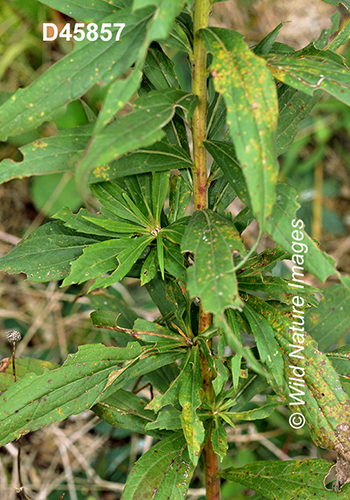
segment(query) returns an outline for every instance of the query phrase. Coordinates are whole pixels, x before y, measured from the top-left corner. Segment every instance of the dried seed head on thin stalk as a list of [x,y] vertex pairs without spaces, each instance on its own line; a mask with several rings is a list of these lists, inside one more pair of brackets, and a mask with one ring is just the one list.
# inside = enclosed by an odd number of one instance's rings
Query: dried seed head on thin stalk
[[13,330],[6,332],[6,337],[7,339],[10,343],[19,342],[22,338],[21,334],[17,331],[16,330]]

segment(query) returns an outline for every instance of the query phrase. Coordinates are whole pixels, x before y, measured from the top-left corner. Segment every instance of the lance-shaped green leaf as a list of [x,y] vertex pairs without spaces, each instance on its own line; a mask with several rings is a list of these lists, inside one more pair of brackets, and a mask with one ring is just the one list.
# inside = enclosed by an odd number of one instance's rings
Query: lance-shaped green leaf
[[69,355],[67,360],[62,367],[39,375],[31,373],[19,380],[1,396],[0,435],[0,442],[2,446],[20,436],[56,421],[60,421],[72,414],[78,414],[92,406],[104,388],[111,373],[119,368],[119,363],[139,356],[144,349],[137,343],[130,343],[127,348],[106,347],[100,344],[81,346],[77,353]]
[[156,276],[158,269],[158,263],[157,252],[155,247],[153,247],[150,251],[143,263],[140,276],[141,280],[141,286],[149,282]]
[[106,23],[126,23],[120,41],[115,41],[117,31],[119,27],[110,28],[113,35],[110,41],[104,41],[100,38],[93,42],[87,39],[77,43],[74,51],[47,70],[45,74],[24,90],[20,89],[6,102],[0,108],[1,119],[0,130],[0,140],[5,140],[10,135],[16,135],[32,129],[49,120],[63,113],[66,105],[71,101],[81,96],[96,83],[107,84],[124,73],[136,60],[147,33],[147,25],[153,13],[153,8],[145,8],[132,13],[129,9],[122,10],[105,18]]
[[219,28],[212,28],[201,31],[208,50],[214,54],[214,60],[211,66],[211,70],[214,80],[215,89],[224,96],[227,109],[227,120],[230,132],[244,175],[252,202],[252,209],[262,228],[265,228],[265,221],[271,211],[275,201],[275,185],[277,181],[278,165],[274,148],[274,143],[276,135],[278,112],[276,89],[273,79],[263,60],[251,52],[243,41],[243,36],[232,30],[226,30]]
[[310,309],[306,314],[305,319],[305,329],[316,341],[320,350],[324,351],[328,349],[334,344],[336,344],[339,338],[349,329],[350,303],[350,290],[341,283],[335,284],[323,291],[323,298],[320,302],[318,307]]
[[56,136],[39,139],[19,149],[24,157],[22,161],[16,162],[10,159],[3,160],[0,165],[0,183],[8,181],[15,178],[21,178],[36,175],[42,175],[66,171],[69,170],[74,172],[76,163],[83,153],[92,135],[92,125],[83,125],[78,127],[68,129],[60,130]]
[[79,210],[78,214],[73,214],[69,207],[64,207],[51,217],[54,219],[58,219],[65,222],[65,226],[75,230],[80,233],[91,234],[109,237],[112,238],[116,238],[115,232],[110,231],[105,228],[99,226],[88,221],[86,217],[97,219],[101,219],[104,217],[99,214],[92,214],[87,210],[83,208]]
[[168,218],[169,222],[174,222],[178,219],[184,216],[191,198],[191,189],[188,185],[180,175],[174,175],[171,179],[170,185],[169,200],[169,213]]
[[170,121],[174,114],[176,106],[182,107],[191,114],[197,102],[197,97],[180,90],[172,89],[153,91],[139,98],[135,103],[135,108],[133,112],[118,119],[107,127],[93,139],[84,158],[78,169],[77,176],[88,178],[89,182],[97,182],[109,179],[110,167],[108,163],[133,149],[137,149],[148,146],[161,139],[164,135],[162,128]]
[[182,252],[188,251],[194,253],[195,263],[187,269],[188,286],[191,296],[199,296],[202,300],[204,309],[208,312],[212,312],[220,316],[227,307],[239,308],[241,304],[237,289],[237,283],[233,263],[233,251],[237,250],[243,256],[245,252],[244,245],[233,223],[207,209],[202,211],[196,211],[192,216],[186,228],[182,241]]
[[96,22],[126,6],[124,0],[114,0],[106,2],[105,0],[96,0],[89,2],[85,0],[67,0],[63,4],[61,0],[38,0],[39,2],[63,13],[73,18],[83,21],[87,23],[92,21]]
[[147,424],[154,422],[155,416],[153,412],[145,409],[146,401],[129,391],[119,389],[118,391],[102,402],[92,407],[92,410],[101,418],[114,427],[120,428],[143,434],[148,434],[158,438],[159,438],[163,435],[159,432],[146,429]]
[[184,367],[184,375],[180,389],[179,396],[179,402],[182,407],[181,421],[183,430],[188,446],[188,450],[191,461],[195,466],[198,462],[201,448],[205,435],[204,427],[201,421],[197,415],[196,410],[201,405],[200,392],[202,388],[202,381],[200,369],[199,351],[198,346],[194,346],[191,350],[191,355],[190,362]]
[[181,10],[184,0],[173,0],[170,2],[167,0],[134,0],[133,5],[133,9],[139,9],[151,5],[156,5],[157,9],[148,35],[150,40],[155,40],[164,39],[168,37],[170,30],[175,19]]
[[[295,215],[300,206],[296,200],[297,194],[295,190],[290,186],[284,183],[278,182],[276,188],[277,198],[270,217],[267,219],[266,231],[275,242],[275,244],[280,246],[291,256],[294,252],[293,247],[297,248],[298,253],[300,253],[304,268],[317,277],[320,281],[324,281],[330,275],[336,273],[335,265],[335,261],[332,257],[321,251],[311,238],[308,235],[302,227],[301,230],[303,237],[302,243],[309,249],[305,252],[305,247],[297,246],[295,241],[293,244],[292,233],[295,229],[292,223],[299,229]],[[206,141],[204,145],[218,164],[242,201],[250,208],[251,203],[242,172],[237,162],[232,146],[223,142],[213,141]]]
[[109,166],[108,173],[105,170],[106,180],[112,180],[117,178],[150,172],[165,171],[170,171],[170,169],[177,169],[190,168],[194,165],[189,155],[182,147],[175,145],[170,145],[167,139],[164,139],[155,143],[151,146],[143,148],[139,148],[137,151],[128,153],[122,156],[115,161],[112,161]]
[[227,436],[225,428],[223,424],[219,418],[215,417],[213,426],[212,430],[211,439],[214,452],[220,457],[221,463],[226,456],[228,448]]
[[94,235],[83,234],[66,227],[59,221],[54,221],[38,228],[22,241],[12,250],[6,255],[0,259],[0,270],[4,270],[11,274],[23,272],[27,274],[28,279],[34,282],[43,282],[61,279],[68,275],[70,271],[70,264],[81,255],[86,247],[100,242],[105,238]]
[[153,43],[149,48],[143,69],[144,74],[148,80],[156,90],[172,87],[175,88],[181,88],[175,72],[173,63],[164,52],[158,43]]
[[118,266],[114,272],[110,276],[106,277],[99,277],[95,282],[90,288],[89,290],[95,289],[101,286],[106,287],[116,282],[121,280],[128,272],[140,256],[145,248],[151,243],[154,238],[155,237],[146,235],[135,238],[132,238],[128,247],[122,250],[117,256],[117,262]]
[[254,336],[260,356],[262,362],[265,363],[273,375],[278,385],[282,387],[284,383],[283,372],[283,360],[279,345],[275,338],[274,332],[268,321],[247,304],[245,304],[243,310]]
[[230,468],[220,472],[220,476],[228,480],[236,482],[263,494],[267,499],[274,500],[292,500],[299,498],[306,500],[320,499],[321,500],[346,500],[348,497],[349,488],[345,487],[344,492],[338,493],[325,489],[323,482],[333,463],[324,460],[316,459],[301,461],[264,461],[251,463],[241,468]]
[[298,90],[305,92],[306,94],[313,95],[314,91],[320,89],[325,91],[345,103],[350,105],[350,70],[346,65],[343,57],[330,50],[319,50],[312,43],[303,49],[292,54],[280,56],[275,55],[267,61],[268,67],[275,78]]
[[71,264],[71,270],[70,275],[66,277],[63,283],[64,286],[72,284],[79,284],[102,275],[108,271],[115,270],[118,265],[117,256],[124,250],[131,246],[133,239],[122,238],[120,239],[112,239],[94,244],[84,249],[83,254]]
[[181,432],[176,432],[156,444],[137,461],[129,476],[122,496],[122,500],[137,500],[141,499],[146,500],[181,499],[185,497],[195,468],[189,457],[185,440]]
[[103,104],[102,110],[100,112],[94,127],[93,133],[96,134],[100,133],[103,128],[112,120],[115,114],[117,114],[132,97],[136,92],[140,84],[142,75],[141,71],[136,68],[126,79],[113,82],[109,88]]

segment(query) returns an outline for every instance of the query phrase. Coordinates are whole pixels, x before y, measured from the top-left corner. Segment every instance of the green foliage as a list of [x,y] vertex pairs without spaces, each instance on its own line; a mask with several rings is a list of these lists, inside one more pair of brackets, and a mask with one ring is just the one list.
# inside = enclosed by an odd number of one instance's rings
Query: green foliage
[[[17,383],[13,382],[10,364],[0,373],[1,405],[0,445],[4,445],[29,432],[90,409],[110,425],[160,439],[135,464],[126,483],[122,499],[184,499],[196,466],[206,469],[208,500],[215,498],[211,484],[218,484],[218,459],[226,462],[229,446],[226,429],[239,421],[256,421],[273,418],[276,408],[290,403],[290,389],[294,390],[295,408],[305,419],[315,444],[337,452],[335,491],[327,490],[322,482],[332,463],[320,460],[250,463],[242,468],[225,468],[219,476],[256,490],[255,499],[346,498],[350,479],[349,382],[350,346],[338,347],[348,331],[350,280],[337,274],[334,261],[310,237],[296,214],[299,207],[294,188],[278,180],[278,156],[290,150],[301,120],[307,116],[325,90],[344,104],[350,105],[350,70],[336,49],[348,41],[350,28],[346,24],[330,44],[329,36],[337,30],[338,16],[333,17],[333,27],[300,51],[275,42],[281,24],[252,49],[236,31],[210,27],[202,15],[210,1],[147,0],[96,2],[39,0],[43,4],[83,22],[126,23],[120,39],[75,42],[75,49],[43,73],[32,85],[16,91],[1,107],[0,140],[33,130],[63,114],[68,104],[81,99],[89,124],[60,129],[53,137],[42,137],[21,146],[22,161],[4,159],[0,166],[0,183],[37,174],[73,175],[87,207],[74,214],[69,207],[60,208],[51,221],[35,230],[0,260],[0,270],[25,273],[32,282],[61,281],[61,286],[89,283],[89,290],[105,289],[90,295],[95,310],[90,316],[95,327],[110,330],[117,347],[94,344],[82,346],[60,366],[19,358]],[[138,278],[160,313],[152,322],[117,295],[113,285],[127,277]],[[193,70],[194,93],[182,89],[171,58],[177,49],[186,53]],[[333,274],[341,282],[321,291],[303,283],[304,269],[323,282]],[[89,90],[97,83],[103,90],[103,104],[96,117],[89,105]],[[259,226],[257,241],[248,251],[241,234],[255,220]],[[286,259],[293,259],[292,281],[276,275],[276,265]],[[274,247],[258,254],[254,251],[264,231],[272,238]],[[142,380],[156,389],[157,394],[137,395],[135,382]],[[235,218],[227,208],[237,197],[244,206]],[[213,161],[207,177],[207,154]],[[296,250],[295,241],[305,244],[303,251]],[[301,372],[303,376],[297,387],[292,383]],[[16,1],[20,10],[27,13],[24,3]],[[197,144],[202,124],[206,130]],[[199,74],[202,90],[194,83]]]

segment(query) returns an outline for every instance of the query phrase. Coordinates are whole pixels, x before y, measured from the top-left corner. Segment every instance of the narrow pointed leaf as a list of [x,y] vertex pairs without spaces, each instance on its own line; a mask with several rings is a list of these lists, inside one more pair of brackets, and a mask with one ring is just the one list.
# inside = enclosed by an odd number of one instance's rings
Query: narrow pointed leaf
[[214,422],[214,426],[212,430],[212,434],[211,437],[213,449],[216,454],[220,457],[221,463],[226,456],[226,454],[228,449],[227,436],[225,428],[222,422],[217,418],[216,418]]
[[174,175],[171,179],[170,185],[169,202],[169,213],[168,218],[169,222],[173,222],[180,218],[184,216],[187,208],[190,201],[192,192],[189,186],[188,186],[180,175]]
[[224,96],[227,109],[227,120],[231,136],[240,162],[252,203],[252,209],[262,228],[265,228],[265,221],[271,211],[275,201],[275,185],[277,181],[278,165],[274,148],[277,127],[278,111],[276,89],[273,79],[263,60],[251,52],[243,41],[243,36],[232,30],[226,30],[219,28],[211,28],[202,31],[202,36],[209,51],[213,53],[214,60],[211,66],[211,70],[214,80],[215,89]]
[[94,134],[98,134],[104,128],[132,97],[136,92],[140,84],[142,75],[140,70],[136,69],[126,79],[113,82],[109,88],[101,110],[96,121],[93,132]]
[[126,248],[119,253],[117,257],[119,264],[117,268],[110,276],[97,278],[97,279],[90,289],[92,290],[101,286],[106,287],[120,280],[125,276],[132,266],[140,256],[145,248],[150,244],[153,239],[153,236],[149,236],[141,236],[130,240],[130,243],[127,248]]
[[72,262],[70,275],[66,277],[63,283],[64,286],[72,284],[79,284],[91,279],[101,276],[111,270],[115,270],[118,265],[117,255],[127,248],[132,244],[132,240],[124,238],[122,239],[109,239],[109,240],[94,244],[84,249],[83,255]]
[[247,304],[244,305],[244,313],[248,321],[257,344],[261,360],[261,361],[265,363],[273,375],[278,385],[283,387],[284,381],[284,368],[282,355],[277,341],[276,341],[274,332],[268,321],[263,316],[256,314],[258,313]]

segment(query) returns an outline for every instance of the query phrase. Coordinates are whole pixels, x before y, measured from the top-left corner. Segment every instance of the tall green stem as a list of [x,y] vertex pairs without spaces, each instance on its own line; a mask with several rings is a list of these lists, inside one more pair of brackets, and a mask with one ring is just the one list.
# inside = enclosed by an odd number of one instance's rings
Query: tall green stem
[[195,4],[194,19],[194,41],[193,54],[192,77],[192,91],[199,97],[199,102],[194,112],[192,122],[193,146],[194,168],[194,199],[196,209],[202,209],[207,208],[207,156],[205,147],[203,145],[206,135],[207,96],[206,89],[207,76],[206,71],[206,50],[204,44],[199,35],[199,30],[207,27],[210,8],[210,0],[196,0]]
[[[199,35],[199,30],[207,27],[211,3],[210,0],[196,0],[194,14],[194,37],[192,79],[192,91],[200,99],[193,115],[192,126],[194,167],[193,171],[194,177],[194,193],[195,209],[200,210],[208,208],[207,156],[206,150],[203,145],[206,135],[207,101],[207,88],[206,51],[204,44]],[[206,483],[206,500],[220,500],[220,480],[217,476],[218,470],[218,458],[213,449],[211,441],[212,426],[210,429],[203,449]],[[212,382],[213,373],[209,370],[205,356],[201,355],[200,364],[203,388],[210,401],[214,401],[215,397]],[[199,319],[199,334],[209,328],[212,322],[212,315],[205,312],[201,304]]]

